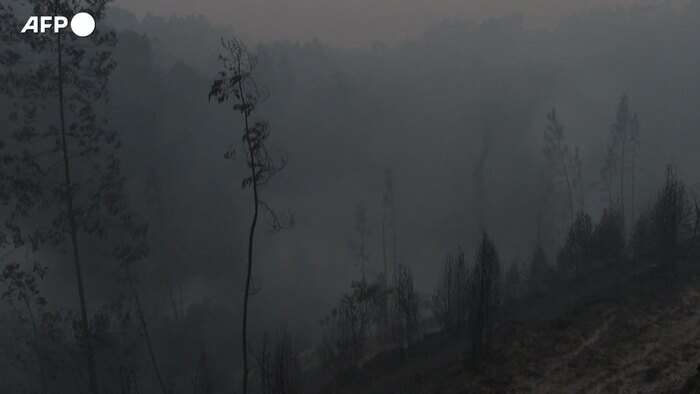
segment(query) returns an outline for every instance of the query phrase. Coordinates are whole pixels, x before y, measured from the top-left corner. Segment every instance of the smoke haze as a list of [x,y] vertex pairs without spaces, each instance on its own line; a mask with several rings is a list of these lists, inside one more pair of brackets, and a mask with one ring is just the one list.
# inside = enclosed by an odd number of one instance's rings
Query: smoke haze
[[446,19],[465,19],[479,20],[486,17],[524,15],[528,24],[536,26],[550,26],[563,16],[603,7],[611,8],[628,5],[654,2],[641,0],[528,0],[357,0],[335,1],[317,0],[244,0],[228,1],[224,0],[202,1],[176,0],[117,0],[115,4],[133,11],[138,15],[149,13],[160,16],[202,14],[218,24],[230,26],[255,40],[307,40],[316,38],[328,43],[338,45],[366,45],[376,41],[389,42],[412,38],[434,24]]

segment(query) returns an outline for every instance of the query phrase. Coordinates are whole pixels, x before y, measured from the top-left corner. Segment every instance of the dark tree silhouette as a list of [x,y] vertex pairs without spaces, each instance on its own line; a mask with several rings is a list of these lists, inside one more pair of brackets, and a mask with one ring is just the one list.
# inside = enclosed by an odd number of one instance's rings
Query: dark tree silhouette
[[609,264],[613,264],[621,262],[624,258],[625,246],[625,240],[622,217],[621,213],[615,210],[609,210],[605,209],[598,223],[593,230],[592,239],[592,257]]
[[610,198],[610,204],[609,209],[614,209],[619,211],[623,229],[626,233],[627,217],[634,217],[634,207],[636,160],[637,147],[639,143],[639,123],[637,114],[631,112],[627,95],[623,94],[618,103],[614,122],[611,127],[608,150],[602,173]]
[[[10,116],[14,130],[0,146],[4,152],[4,164],[0,172],[1,196],[6,206],[12,207],[5,222],[5,231],[0,238],[1,246],[36,251],[43,247],[59,247],[68,241],[72,252],[80,312],[78,337],[86,355],[90,393],[98,394],[97,369],[91,336],[79,232],[102,240],[124,212],[122,189],[123,182],[116,153],[120,143],[115,132],[107,128],[95,106],[105,98],[107,81],[115,65],[111,58],[111,49],[115,42],[114,33],[99,29],[88,38],[79,38],[71,34],[21,35],[11,31],[2,37],[7,49],[0,60],[8,72],[1,75],[3,90],[10,98]],[[49,1],[27,0],[16,4],[19,10],[29,8],[34,15],[59,15],[70,17],[79,11],[89,11],[98,22],[103,19],[108,0],[84,1]],[[16,21],[16,10],[4,5],[1,14],[4,21]]]
[[476,255],[476,261],[473,270],[471,288],[470,329],[471,353],[472,366],[478,367],[485,355],[489,352],[495,324],[497,311],[500,305],[500,265],[497,252],[493,243],[487,234],[483,233],[481,242]]
[[666,180],[652,208],[650,217],[651,223],[651,234],[652,256],[667,268],[672,274],[676,274],[678,260],[688,256],[689,249],[692,244],[688,242],[697,237],[697,216],[689,200],[685,184],[678,177],[673,167],[668,166],[666,172]]
[[301,362],[297,344],[291,334],[287,330],[283,330],[274,337],[267,333],[264,334],[256,359],[258,368],[258,378],[260,389],[260,394],[300,394],[303,392],[302,387],[302,377]]
[[565,141],[564,127],[558,117],[556,109],[552,109],[547,115],[547,125],[544,134],[544,146],[543,151],[546,161],[546,169],[548,172],[548,180],[551,184],[550,190],[557,194],[561,189],[561,185],[563,185],[566,204],[566,209],[569,223],[574,221],[577,210],[582,209],[582,193],[581,188],[582,184],[581,163],[578,147],[572,150]]
[[404,358],[406,357],[406,351],[418,334],[418,326],[419,322],[418,307],[419,307],[418,296],[414,288],[413,277],[409,269],[403,265],[399,265],[397,274],[396,295],[396,305],[399,318],[401,352]]
[[392,170],[385,170],[384,189],[382,197],[382,251],[384,275],[387,280],[389,279],[389,266],[391,263],[391,271],[395,274],[398,268],[397,241],[396,206],[395,187],[394,176]]
[[560,270],[567,273],[571,273],[574,278],[578,278],[582,273],[584,268],[583,265],[588,262],[592,256],[593,238],[593,227],[590,215],[583,212],[579,212],[570,227],[567,236],[565,244],[557,257],[557,261]]
[[354,281],[348,294],[343,295],[335,308],[320,322],[325,330],[325,335],[323,347],[323,357],[328,364],[343,366],[357,361],[363,353],[369,339],[372,322],[379,319],[373,319],[381,310],[384,290],[381,283],[368,284],[368,282]]
[[39,288],[39,282],[44,279],[46,272],[46,267],[41,266],[38,262],[34,262],[32,270],[30,272],[23,270],[19,264],[9,264],[5,266],[0,277],[0,283],[6,284],[6,289],[2,294],[0,298],[7,301],[17,310],[22,308],[26,311],[26,316],[21,316],[20,319],[28,319],[31,325],[32,335],[30,342],[31,349],[34,353],[38,367],[41,387],[41,393],[46,394],[49,392],[48,375],[46,368],[46,357],[43,350],[40,345],[40,337],[41,335],[39,326],[40,322],[37,316],[37,309],[43,310],[47,303],[46,299],[41,295]]
[[[247,264],[243,303],[242,336],[242,350],[243,373],[242,386],[243,394],[247,394],[249,369],[248,360],[248,306],[251,293],[251,283],[253,264],[254,239],[261,209],[270,215],[273,229],[277,230],[284,226],[275,213],[260,197],[260,187],[265,184],[279,171],[284,167],[285,162],[284,158],[278,161],[274,159],[266,144],[271,130],[267,121],[254,119],[256,108],[266,95],[257,84],[254,75],[256,59],[242,42],[235,38],[227,41],[222,39],[223,52],[219,57],[223,67],[210,88],[209,99],[214,99],[219,103],[226,103],[232,105],[233,110],[240,113],[243,124],[243,143],[246,154],[246,165],[251,174],[242,180],[242,187],[252,189],[253,216],[250,224],[247,253]],[[225,155],[229,158],[233,156],[234,152],[233,148]]]
[[469,310],[469,297],[470,273],[465,261],[465,256],[463,252],[459,252],[456,257],[452,256],[448,256],[444,262],[442,276],[433,297],[433,308],[435,316],[443,331],[455,336],[463,336],[466,330],[467,318]]
[[383,301],[382,312],[385,326],[384,328],[388,333],[389,329],[391,311],[390,304],[390,293],[389,289],[396,286],[396,275],[398,271],[397,229],[394,175],[392,170],[386,170],[384,178],[384,188],[382,196],[381,238],[382,257],[383,265],[383,274],[382,283],[385,289],[385,296]]

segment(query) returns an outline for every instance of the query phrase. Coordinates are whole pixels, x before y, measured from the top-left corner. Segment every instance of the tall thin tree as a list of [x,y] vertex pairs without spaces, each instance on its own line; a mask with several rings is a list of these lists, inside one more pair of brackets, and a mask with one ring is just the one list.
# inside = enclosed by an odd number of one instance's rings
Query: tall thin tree
[[[90,37],[80,38],[69,33],[37,35],[12,33],[1,36],[10,56],[3,56],[0,61],[5,67],[0,75],[2,90],[10,99],[9,111],[12,131],[2,145],[5,166],[0,177],[4,207],[11,207],[5,220],[5,227],[11,235],[12,243],[1,235],[0,247],[39,249],[46,246],[61,249],[64,243],[70,242],[79,303],[78,337],[87,362],[89,393],[98,394],[97,369],[89,325],[89,318],[79,239],[79,233],[104,239],[111,222],[123,213],[122,189],[123,183],[116,152],[119,147],[119,141],[115,132],[107,128],[98,108],[106,96],[108,79],[115,65],[110,53],[115,41],[115,33],[99,28]],[[109,0],[84,1],[80,0],[21,0],[16,3],[18,10],[31,10],[32,15],[57,15],[70,17],[80,11],[89,11],[98,23],[104,16]],[[16,19],[18,12],[3,6],[2,19]]]
[[572,150],[566,142],[565,133],[565,129],[558,116],[556,109],[552,109],[547,115],[547,125],[544,134],[544,144],[543,151],[547,164],[548,178],[551,183],[550,190],[554,193],[561,189],[558,185],[563,184],[566,204],[567,218],[566,225],[571,224],[575,218],[576,212],[582,209],[581,168],[582,167],[578,147]]
[[[610,204],[617,204],[608,208],[618,210],[621,217],[623,229],[626,231],[628,224],[628,217],[634,215],[634,208],[635,180],[637,148],[639,143],[639,116],[631,111],[628,96],[624,93],[619,100],[617,106],[615,118],[610,130],[610,141],[608,147],[606,159],[602,171],[602,175],[608,188],[608,192],[610,196]],[[616,198],[612,196],[617,194]]]
[[[210,100],[214,99],[219,103],[229,103],[234,110],[240,114],[242,121],[242,140],[246,156],[246,163],[249,173],[242,181],[242,188],[251,188],[253,213],[248,234],[247,251],[247,261],[243,301],[243,313],[241,338],[242,366],[243,370],[242,383],[243,394],[247,394],[249,373],[248,352],[248,315],[253,269],[255,236],[261,211],[270,215],[274,231],[285,225],[265,202],[260,197],[260,187],[265,184],[279,171],[285,166],[286,158],[275,159],[268,148],[267,142],[270,132],[269,123],[261,119],[256,119],[255,112],[259,103],[268,95],[257,85],[254,74],[257,62],[256,58],[240,40],[236,38],[222,41],[222,53],[219,57],[222,64],[222,69],[212,84],[209,95]],[[225,155],[230,158],[234,153],[233,148]]]
[[[65,103],[64,92],[63,45],[62,37],[63,33],[59,32],[57,36],[57,59],[58,95],[60,126],[61,149],[63,158],[66,213],[68,218],[75,273],[77,282],[80,307],[81,335],[83,336],[86,349],[90,390],[93,394],[98,394],[95,356],[92,342],[89,338],[89,330],[85,291],[78,239],[78,231],[75,216],[73,190],[74,186],[71,176],[71,165],[66,135]],[[63,14],[60,0],[55,0],[55,15]]]
[[498,256],[495,246],[488,235],[484,232],[476,256],[476,260],[473,269],[471,288],[471,294],[472,302],[470,314],[471,358],[474,367],[478,366],[484,356],[490,349],[495,322],[497,309],[500,305],[500,265]]

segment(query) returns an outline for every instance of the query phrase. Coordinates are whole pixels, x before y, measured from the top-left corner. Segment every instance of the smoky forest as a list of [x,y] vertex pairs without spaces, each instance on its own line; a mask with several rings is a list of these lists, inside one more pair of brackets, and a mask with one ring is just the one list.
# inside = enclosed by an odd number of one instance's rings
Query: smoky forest
[[[261,12],[252,12],[253,2],[231,1],[235,21],[213,13],[179,12],[177,7],[216,0],[141,3],[161,7],[161,13],[144,13],[119,0],[0,0],[0,394],[411,394],[522,393],[700,393],[700,1],[602,1],[533,25],[521,9],[473,17],[444,17],[397,39],[358,25],[372,39],[349,45],[337,37],[353,34],[311,12],[306,23],[329,30],[306,37],[256,34],[279,21],[264,11],[281,5],[266,0]],[[31,15],[70,16],[87,11],[95,22],[95,32],[84,38],[66,28],[37,33],[20,31]],[[331,1],[353,16],[364,3]],[[401,17],[376,23],[402,26]],[[399,9],[399,2],[377,1]]]

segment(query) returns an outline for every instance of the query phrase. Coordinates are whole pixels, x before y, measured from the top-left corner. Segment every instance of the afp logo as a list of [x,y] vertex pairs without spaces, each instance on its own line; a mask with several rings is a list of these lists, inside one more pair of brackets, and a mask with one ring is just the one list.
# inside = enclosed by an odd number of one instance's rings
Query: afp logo
[[[54,33],[58,33],[63,29],[69,26],[68,18],[63,16],[30,16],[21,31],[22,34],[31,33],[37,34],[50,32]],[[95,20],[92,15],[86,12],[80,12],[73,16],[70,21],[70,27],[74,34],[79,37],[88,37],[95,31]]]

